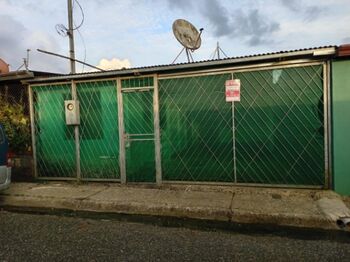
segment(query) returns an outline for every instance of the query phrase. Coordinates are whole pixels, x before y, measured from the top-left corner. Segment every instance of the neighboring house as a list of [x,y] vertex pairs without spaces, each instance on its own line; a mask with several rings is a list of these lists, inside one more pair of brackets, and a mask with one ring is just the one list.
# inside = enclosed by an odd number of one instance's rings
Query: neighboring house
[[[58,76],[29,80],[29,91],[35,173],[37,178],[48,179],[153,183],[199,183],[214,184],[320,188],[331,188],[342,194],[350,194],[349,160],[350,150],[349,130],[350,94],[350,61],[349,46],[329,46],[298,50],[198,62]],[[226,80],[240,79],[240,102],[225,102],[225,90]]]
[[[46,72],[21,70],[22,71],[9,71],[6,63],[0,59],[0,102],[1,108],[0,114],[1,118],[12,119],[9,121],[4,119],[0,119],[0,122],[7,122],[1,124],[7,126],[8,135],[11,153],[14,166],[12,174],[16,180],[16,175],[23,171],[22,168],[30,169],[31,165],[31,152],[27,152],[31,147],[29,117],[28,86],[22,83],[21,81],[33,79],[38,77],[59,76],[56,74]],[[26,170],[26,175],[30,175],[30,171]]]
[[0,72],[0,95],[2,99],[8,99],[9,101],[19,103],[24,105],[27,112],[29,116],[28,105],[28,97],[27,86],[22,83],[23,80],[28,80],[40,77],[56,76],[60,75],[59,74],[37,71],[31,71],[33,70],[28,71],[24,70],[18,71],[9,71],[2,70],[6,72]]

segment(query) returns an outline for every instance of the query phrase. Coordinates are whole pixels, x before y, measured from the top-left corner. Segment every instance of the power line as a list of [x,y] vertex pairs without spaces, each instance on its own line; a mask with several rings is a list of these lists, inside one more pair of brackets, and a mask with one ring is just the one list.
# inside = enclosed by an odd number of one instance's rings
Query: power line
[[[82,19],[79,25],[78,26],[74,26],[76,27],[72,29],[75,30],[77,30],[83,25],[85,17],[83,9],[78,1],[79,0],[74,0],[73,4],[74,2],[79,6],[82,16]],[[73,10],[74,8],[74,4],[73,5]]]
[[77,31],[80,37],[83,44],[84,50],[84,57],[83,61],[84,63],[83,62],[82,72],[84,72],[84,69],[87,55],[87,51],[85,41],[83,36],[79,29],[77,29]]
[[[74,0],[73,5],[73,10],[74,8],[74,4],[75,2],[78,6],[80,10],[82,17],[82,18],[78,26],[74,23],[75,28],[72,28],[73,32],[74,30],[78,30],[84,23],[85,19],[85,15],[82,7],[78,1],[79,0]],[[62,24],[56,24],[55,26],[56,32],[60,35],[64,37],[66,37],[68,34],[69,29],[64,25]]]

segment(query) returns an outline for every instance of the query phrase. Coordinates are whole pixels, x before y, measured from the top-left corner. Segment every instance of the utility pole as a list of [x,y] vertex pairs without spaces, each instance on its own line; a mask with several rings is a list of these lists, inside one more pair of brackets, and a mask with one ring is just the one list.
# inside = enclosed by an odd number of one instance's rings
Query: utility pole
[[[71,74],[72,74],[76,73],[75,64],[74,40],[73,19],[72,0],[67,0],[68,12],[68,26],[69,46],[70,60]],[[76,169],[76,176],[78,183],[81,179],[81,175],[80,154],[80,146],[79,129],[79,125],[74,125],[74,131],[75,147]],[[76,84],[72,79],[71,83],[71,87],[72,99],[78,102],[78,97]]]
[[75,64],[75,59],[74,42],[73,23],[73,21],[72,0],[67,0],[68,12],[68,27],[69,45],[70,60],[70,64],[71,74],[72,74],[76,73]]

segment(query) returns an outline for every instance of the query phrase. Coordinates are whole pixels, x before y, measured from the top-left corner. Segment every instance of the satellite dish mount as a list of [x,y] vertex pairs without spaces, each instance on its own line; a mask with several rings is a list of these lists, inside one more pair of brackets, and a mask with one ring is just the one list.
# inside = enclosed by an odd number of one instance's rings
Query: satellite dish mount
[[183,47],[179,54],[177,56],[172,63],[173,65],[177,59],[182,53],[185,49],[188,62],[194,62],[193,58],[191,53],[198,49],[201,45],[201,36],[203,29],[204,28],[201,28],[198,33],[198,31],[191,23],[183,19],[179,19],[175,20],[172,26],[173,32],[175,37],[180,43]]

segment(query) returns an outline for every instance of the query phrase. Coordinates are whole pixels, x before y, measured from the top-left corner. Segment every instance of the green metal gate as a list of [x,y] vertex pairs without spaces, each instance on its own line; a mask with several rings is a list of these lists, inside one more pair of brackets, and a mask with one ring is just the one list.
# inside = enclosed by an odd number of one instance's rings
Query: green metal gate
[[[77,178],[79,175],[81,179],[94,180],[99,180],[103,179],[116,180],[120,179],[119,157],[118,120],[117,91],[115,81],[97,81],[93,82],[81,82],[76,84],[77,99],[80,101],[80,117],[79,136],[77,139],[74,132],[74,126],[65,125],[65,116],[64,101],[73,99],[71,83],[67,84],[62,84],[38,86],[32,86],[34,119],[36,162],[36,168],[37,176],[47,178]],[[79,170],[77,166],[76,145],[77,140],[79,147]]]
[[[167,76],[145,76],[54,84],[31,86],[31,109],[36,170],[37,177],[61,179],[114,180],[124,182],[151,182],[172,181],[201,182],[306,186],[325,186],[327,172],[327,144],[325,104],[327,100],[325,87],[324,66],[321,62],[307,65],[289,66],[251,70],[181,75],[172,74]],[[77,128],[65,124],[64,101],[76,98],[80,103],[80,124]],[[225,102],[225,81],[232,78],[241,80],[241,101],[234,104]]]
[[80,157],[81,175],[82,179],[120,179],[119,156],[119,138],[118,117],[117,90],[115,81],[101,81],[97,82],[85,82],[77,83],[77,97],[80,103],[80,120],[79,133]]
[[38,177],[67,178],[72,178],[76,177],[76,169],[75,165],[76,161],[75,154],[74,131],[74,127],[65,125],[64,101],[72,99],[71,94],[71,89],[70,84],[56,84],[58,85],[32,86],[33,94],[32,94],[34,113],[34,125],[36,160],[36,171]]
[[234,182],[233,171],[232,125],[231,104],[225,103],[224,90],[224,81],[230,78],[230,74],[223,74],[221,75],[209,75],[159,80],[160,108],[160,119],[162,154],[162,172],[164,180],[195,181]]
[[[163,180],[174,181],[200,181],[295,185],[308,185],[323,186],[325,181],[325,157],[323,65],[317,65],[239,72],[228,74],[204,74],[199,76],[167,77],[159,81],[161,142],[162,146],[162,168]],[[226,103],[224,91],[225,81],[232,78],[241,79],[241,102],[235,102],[235,148],[236,162],[233,156],[233,134],[232,103]]]

